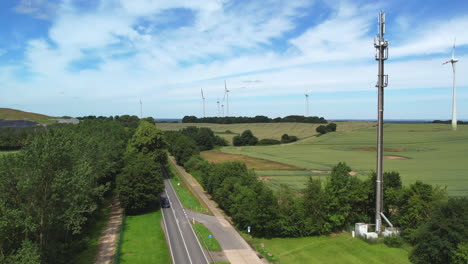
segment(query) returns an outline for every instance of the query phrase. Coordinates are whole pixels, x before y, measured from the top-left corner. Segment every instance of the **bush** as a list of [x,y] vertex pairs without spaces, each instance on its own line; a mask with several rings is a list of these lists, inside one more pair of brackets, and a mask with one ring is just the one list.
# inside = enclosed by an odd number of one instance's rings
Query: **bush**
[[254,136],[252,132],[250,130],[246,130],[239,136],[235,136],[233,139],[233,145],[236,146],[252,146],[257,144],[258,142],[258,138]]
[[316,128],[316,132],[320,133],[321,134],[325,134],[329,132],[335,132],[337,128],[337,125],[335,123],[331,123],[326,126],[322,125],[321,125]]
[[299,139],[295,136],[290,136],[287,134],[283,134],[281,138],[281,143],[289,143],[297,141]]
[[398,235],[389,235],[391,236],[386,236],[384,239],[384,244],[385,244],[390,247],[397,248],[401,247],[404,241],[402,237]]
[[321,134],[326,134],[328,132],[326,126],[322,125],[321,125],[316,128],[316,132],[320,133]]
[[227,146],[228,144],[227,140],[225,138],[215,135],[214,145],[219,146]]
[[330,132],[335,132],[337,128],[337,125],[335,123],[331,123],[327,125],[327,130]]
[[274,139],[264,139],[260,140],[257,144],[258,145],[276,145],[282,143],[278,140]]

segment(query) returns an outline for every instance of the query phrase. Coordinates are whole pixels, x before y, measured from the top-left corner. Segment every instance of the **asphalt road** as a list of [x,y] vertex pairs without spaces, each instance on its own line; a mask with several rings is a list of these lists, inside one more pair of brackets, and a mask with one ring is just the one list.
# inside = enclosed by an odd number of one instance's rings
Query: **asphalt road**
[[167,232],[169,245],[174,264],[201,264],[208,263],[207,258],[196,236],[188,219],[185,211],[182,206],[169,181],[170,180],[164,179],[165,187],[165,191],[163,195],[169,199],[171,207],[169,208],[162,208],[164,224]]

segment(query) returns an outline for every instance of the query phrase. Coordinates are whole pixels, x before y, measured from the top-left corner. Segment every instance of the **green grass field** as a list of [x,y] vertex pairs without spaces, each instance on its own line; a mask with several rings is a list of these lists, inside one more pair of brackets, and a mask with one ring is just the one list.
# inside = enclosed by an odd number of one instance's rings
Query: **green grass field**
[[0,108],[0,119],[9,120],[27,120],[36,122],[42,124],[52,124],[57,122],[49,119],[58,118],[56,117],[52,117],[45,115],[18,110],[7,108]]
[[192,225],[192,226],[200,242],[204,248],[210,251],[221,251],[222,249],[219,243],[213,235],[210,239],[208,235],[212,234],[210,230],[202,224],[196,223]]
[[163,230],[161,226],[161,210],[137,216],[127,216],[125,224],[121,247],[120,258],[120,263],[143,264],[150,263],[171,264],[171,259]]
[[[294,135],[301,139],[313,136],[317,134],[316,129],[320,124],[294,123],[264,123],[242,124],[224,124],[194,123],[157,123],[156,126],[163,130],[178,130],[188,126],[207,127],[211,129],[220,136],[226,138],[230,144],[233,137],[237,134],[239,134],[248,129],[252,131],[254,135],[260,139],[268,138],[277,139],[279,140],[283,134]],[[370,127],[375,123],[367,122],[334,122],[338,124],[338,131],[347,131],[361,128]],[[236,134],[224,134],[225,130],[229,130]]]
[[[407,184],[420,180],[435,185],[447,185],[449,195],[468,195],[468,179],[464,166],[467,158],[468,140],[468,126],[460,125],[457,131],[452,131],[449,124],[385,124],[385,154],[388,158],[384,160],[384,170],[388,171],[393,170],[400,172],[403,182]],[[295,144],[287,145],[240,147],[225,147],[221,149],[225,153],[246,155],[257,158],[271,160],[304,168],[310,171],[329,170],[340,161],[346,162],[359,176],[366,177],[371,170],[375,170],[376,158],[375,144],[376,138],[376,127],[341,131],[307,139]],[[276,172],[272,171],[263,173],[259,172],[262,176],[269,177],[286,171]],[[291,178],[293,189],[300,185],[297,179]],[[277,181],[288,182],[286,178],[278,178]],[[308,173],[307,171],[303,178],[305,183]],[[290,173],[299,178],[296,171]],[[270,177],[270,181],[274,181],[274,177]]]
[[287,238],[259,239],[257,238],[249,239],[256,249],[264,255],[267,259],[271,258],[276,262],[283,264],[307,263],[322,264],[339,264],[343,263],[354,264],[365,264],[369,263],[376,264],[400,264],[411,263],[408,259],[408,252],[400,248],[390,248],[383,244],[377,244],[371,245],[366,242],[356,238],[352,238],[349,234],[343,233],[338,235],[300,238]]
[[172,162],[168,162],[170,171],[173,176],[169,179],[179,199],[184,207],[189,209],[195,211],[207,214],[212,214],[212,213],[207,206],[201,199],[197,199],[196,195],[193,194],[189,188],[188,184],[184,181],[175,167]]

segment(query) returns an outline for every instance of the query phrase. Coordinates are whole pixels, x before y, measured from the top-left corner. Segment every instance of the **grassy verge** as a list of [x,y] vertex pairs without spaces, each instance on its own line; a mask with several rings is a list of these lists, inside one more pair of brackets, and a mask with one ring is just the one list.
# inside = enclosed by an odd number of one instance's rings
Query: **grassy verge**
[[408,255],[408,251],[400,248],[390,248],[383,244],[376,244],[372,245],[357,238],[352,238],[348,233],[343,233],[338,235],[300,238],[280,238],[268,239],[250,238],[244,236],[264,257],[271,261],[283,264],[292,263],[304,263],[327,264],[350,263],[399,264],[409,264]]
[[110,209],[111,197],[107,197],[99,211],[93,220],[91,220],[89,225],[85,227],[84,232],[83,231],[84,236],[83,241],[85,245],[85,250],[79,253],[71,262],[77,264],[82,264],[93,263],[98,251],[99,245],[99,240],[106,226],[109,219]]
[[167,263],[171,263],[171,259],[163,230],[161,226],[161,210],[137,216],[127,216],[126,219],[121,248],[120,259],[120,263],[130,263],[134,264],[145,263],[158,263],[162,264]]
[[172,162],[169,162],[169,168],[172,175],[170,179],[171,183],[179,198],[179,199],[184,207],[189,209],[195,211],[207,214],[212,214],[208,207],[206,205],[195,193],[195,192],[183,178]]
[[[202,224],[196,223],[192,225],[197,236],[201,243],[203,247],[209,251],[221,251],[222,249],[220,245],[209,229]],[[209,237],[211,234],[211,238]]]

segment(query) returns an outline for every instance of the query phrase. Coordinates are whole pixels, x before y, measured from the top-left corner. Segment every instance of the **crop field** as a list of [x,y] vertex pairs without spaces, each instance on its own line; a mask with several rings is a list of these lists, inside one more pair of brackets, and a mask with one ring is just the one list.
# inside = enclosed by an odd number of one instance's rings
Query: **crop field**
[[294,170],[301,169],[299,167],[282,163],[272,161],[264,159],[255,158],[243,155],[230,154],[221,152],[219,149],[213,149],[215,150],[205,151],[200,153],[200,155],[210,162],[215,163],[220,163],[234,161],[244,162],[248,168],[252,169],[267,170]]
[[[157,123],[156,126],[163,130],[179,130],[188,126],[207,127],[211,129],[220,136],[226,138],[230,144],[234,136],[248,129],[252,131],[254,135],[260,139],[268,138],[280,140],[283,134],[293,135],[298,137],[300,139],[311,137],[317,134],[316,129],[320,124],[294,123],[260,123],[228,124],[220,124],[198,123]],[[371,127],[376,123],[368,122],[336,122],[338,131],[348,131],[362,128]],[[228,130],[233,133],[224,133]]]
[[[448,186],[448,195],[468,195],[468,179],[465,164],[467,159],[468,139],[468,126],[460,125],[457,131],[452,131],[449,124],[385,124],[384,141],[385,150],[384,171],[394,170],[400,172],[404,184],[410,184],[418,180],[435,185]],[[358,176],[366,177],[371,170],[375,170],[376,158],[375,144],[376,138],[376,127],[365,127],[358,129],[329,133],[319,137],[314,137],[289,145],[238,147],[225,147],[221,149],[224,153],[244,155],[251,157],[278,162],[303,168],[307,171],[300,172],[296,171],[256,171],[262,176],[267,178],[271,183],[280,182],[289,183],[287,176],[293,176],[290,181],[293,188],[301,185],[299,180],[301,175],[305,184],[310,173],[319,172],[324,175],[335,165],[341,161],[346,162]]]
[[257,238],[249,239],[252,244],[261,252],[272,255],[274,262],[282,264],[295,263],[333,264],[344,263],[356,264],[360,263],[387,264],[409,264],[408,253],[405,249],[397,248],[390,248],[383,244],[377,244],[371,245],[366,242],[356,238],[352,238],[349,234],[343,233],[338,235],[328,236],[322,236],[298,238],[284,238],[262,239]]

